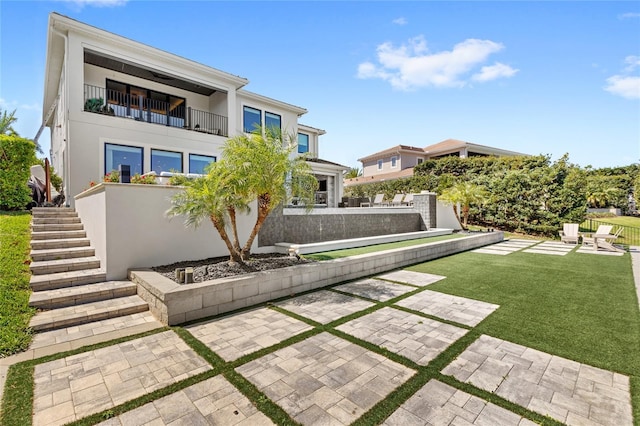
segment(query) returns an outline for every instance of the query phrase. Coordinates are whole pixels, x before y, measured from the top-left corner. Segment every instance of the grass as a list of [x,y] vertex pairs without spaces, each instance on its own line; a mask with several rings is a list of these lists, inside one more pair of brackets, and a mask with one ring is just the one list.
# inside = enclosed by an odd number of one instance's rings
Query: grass
[[408,247],[417,245],[463,237],[467,235],[461,234],[450,234],[441,236],[416,239],[412,240],[408,240],[390,243],[386,243],[360,247],[316,253],[305,255],[303,256],[306,258],[319,261],[346,257],[386,250]]
[[28,302],[31,291],[29,286],[30,274],[29,266],[30,238],[30,226],[31,214],[23,212],[0,212],[0,351],[0,357],[5,357],[26,349],[31,341],[31,335],[28,329],[28,323],[36,310],[28,307]]
[[617,217],[594,218],[593,220],[610,223],[623,226],[627,226],[631,227],[640,228],[640,217],[624,216],[615,216]]
[[612,224],[618,226],[614,226],[613,231],[617,231],[619,226],[623,228],[622,232],[619,237],[615,242],[627,246],[640,245],[640,218],[623,216],[619,216],[617,217],[611,217],[587,219],[580,224],[580,230],[583,232],[595,231],[598,227],[599,224]]

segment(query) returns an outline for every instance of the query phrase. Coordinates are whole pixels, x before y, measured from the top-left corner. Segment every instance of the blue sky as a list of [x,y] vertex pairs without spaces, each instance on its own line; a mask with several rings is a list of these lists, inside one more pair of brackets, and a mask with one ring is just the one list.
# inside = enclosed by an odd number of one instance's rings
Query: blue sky
[[[640,2],[481,2],[290,2],[137,1],[127,0],[79,1],[1,1],[0,6],[0,108],[17,111],[17,132],[33,139],[42,120],[42,102],[48,14],[52,11],[250,80],[247,90],[309,109],[300,122],[327,130],[320,143],[320,157],[352,167],[361,166],[356,159],[399,144],[422,147],[451,138],[532,154],[550,154],[554,160],[567,152],[571,161],[583,166],[608,167],[640,163]],[[39,140],[48,153],[48,132]]]

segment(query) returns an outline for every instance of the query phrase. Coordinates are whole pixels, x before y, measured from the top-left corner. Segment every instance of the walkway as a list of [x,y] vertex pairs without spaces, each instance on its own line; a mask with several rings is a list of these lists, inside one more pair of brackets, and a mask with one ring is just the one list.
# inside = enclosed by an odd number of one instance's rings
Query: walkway
[[[86,352],[38,364],[35,368],[33,425],[58,425],[98,413],[107,413],[119,405],[156,391],[155,400],[139,400],[136,408],[99,423],[103,425],[172,424],[229,424],[250,425],[273,424],[243,393],[249,384],[255,386],[262,410],[271,403],[271,411],[304,424],[347,425],[357,419],[396,390],[419,379],[418,372],[497,309],[497,305],[427,290],[429,285],[446,277],[407,271],[396,271],[296,297],[272,305],[182,327],[200,343],[188,345],[180,336],[181,332],[168,330]],[[442,374],[496,395],[541,415],[547,415],[568,424],[632,425],[629,378],[488,336],[481,336],[441,370]],[[492,403],[433,378],[419,385],[386,419],[386,425],[427,424],[436,418],[439,424],[491,424],[528,426],[534,423],[509,409],[510,405]],[[634,272],[639,283],[640,251],[634,251]]]
[[589,247],[577,244],[569,244],[556,241],[547,241],[520,239],[508,239],[499,243],[493,244],[473,250],[474,253],[490,254],[497,255],[506,255],[520,251],[527,253],[561,256],[563,256],[573,251],[577,248],[576,253],[615,256],[622,256],[624,253],[620,251],[613,251],[602,249],[595,250],[593,247]]

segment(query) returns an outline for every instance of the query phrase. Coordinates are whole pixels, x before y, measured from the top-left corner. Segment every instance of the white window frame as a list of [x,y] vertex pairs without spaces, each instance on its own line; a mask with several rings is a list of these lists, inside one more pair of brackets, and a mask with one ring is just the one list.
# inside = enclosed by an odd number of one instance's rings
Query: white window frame
[[390,160],[391,169],[392,168],[396,168],[398,167],[397,162],[398,164],[398,157],[396,156],[392,156]]

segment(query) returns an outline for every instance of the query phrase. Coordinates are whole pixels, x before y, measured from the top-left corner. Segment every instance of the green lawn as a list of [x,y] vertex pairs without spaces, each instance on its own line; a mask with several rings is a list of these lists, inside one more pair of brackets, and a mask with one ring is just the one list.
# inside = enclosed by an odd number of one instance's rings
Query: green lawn
[[28,323],[36,310],[28,307],[30,292],[29,281],[30,277],[29,264],[30,238],[30,226],[31,214],[22,212],[16,213],[0,212],[0,351],[1,358],[26,349],[32,337],[28,331]]
[[451,234],[442,236],[422,238],[418,239],[387,243],[368,246],[345,249],[304,255],[305,258],[321,261],[352,256],[380,251],[413,246],[423,244],[468,236],[464,234]]
[[616,241],[616,243],[622,244],[627,246],[640,245],[640,218],[623,216],[613,217],[586,219],[580,226],[581,232],[594,231],[597,229],[599,224],[609,224],[618,225],[613,227],[613,232],[617,231],[619,226],[623,227],[622,233]]
[[640,228],[640,217],[622,216],[615,216],[617,217],[612,217],[593,219],[599,221],[606,222],[623,226],[626,226]]

